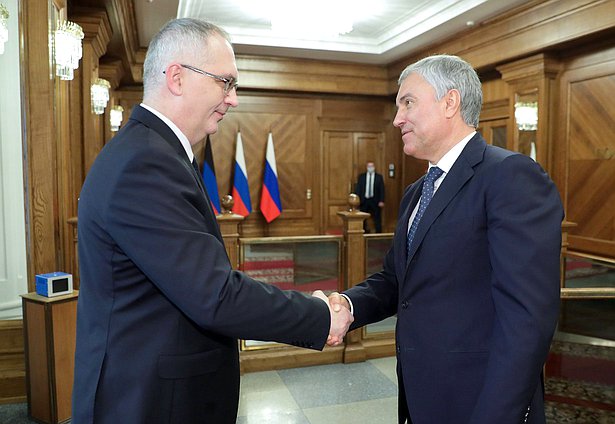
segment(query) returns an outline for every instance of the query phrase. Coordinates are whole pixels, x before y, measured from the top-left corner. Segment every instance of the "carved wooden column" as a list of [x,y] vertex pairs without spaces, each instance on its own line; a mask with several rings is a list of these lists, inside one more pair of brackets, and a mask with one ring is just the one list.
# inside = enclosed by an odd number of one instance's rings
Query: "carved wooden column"
[[[513,123],[509,127],[507,147],[511,150],[517,151],[534,156],[535,160],[548,172],[551,172],[552,164],[552,134],[553,118],[556,102],[556,78],[561,69],[561,64],[555,58],[542,53],[497,67],[504,81],[509,85],[510,113]],[[537,108],[537,128],[520,129],[515,114],[517,110],[515,106],[521,104],[534,104]]]
[[223,213],[217,216],[217,219],[220,230],[224,240],[226,250],[232,266],[236,270],[239,265],[239,239],[240,235],[239,230],[239,226],[244,219],[243,216],[232,213],[232,209],[234,202],[231,195],[226,195],[222,197],[221,204],[222,202]]
[[[343,234],[344,238],[343,257],[343,263],[346,289],[352,287],[365,279],[365,241],[363,236],[364,232],[363,226],[365,220],[371,215],[358,210],[359,200],[357,194],[350,194],[348,202],[350,206],[349,210],[337,212],[343,222]],[[366,360],[366,354],[365,349],[362,343],[362,330],[358,329],[348,333],[346,337],[346,342],[343,359],[345,363],[361,362]]]

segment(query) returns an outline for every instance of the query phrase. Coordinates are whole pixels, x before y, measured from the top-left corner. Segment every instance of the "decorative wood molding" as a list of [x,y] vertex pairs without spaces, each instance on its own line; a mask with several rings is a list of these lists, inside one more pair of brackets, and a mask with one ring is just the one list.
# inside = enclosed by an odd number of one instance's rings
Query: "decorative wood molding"
[[98,72],[100,77],[105,79],[109,81],[112,90],[116,90],[119,86],[122,78],[124,75],[124,68],[120,60],[114,60],[99,64]]
[[545,53],[541,53],[536,55],[497,67],[496,69],[501,73],[501,78],[508,83],[513,83],[533,77],[538,77],[555,78],[562,68],[560,61]]
[[595,34],[615,26],[615,2],[598,0],[591,1],[583,0],[560,1],[556,0],[535,0],[512,10],[508,13],[499,16],[469,31],[427,48],[393,64],[389,68],[392,73],[398,75],[406,65],[436,52],[444,52],[461,56],[478,69],[491,68],[500,63],[539,52]]
[[389,82],[386,68],[381,66],[317,61],[312,60],[279,58],[274,57],[237,55],[236,61],[239,71],[240,87],[254,89],[267,89],[281,91],[315,92],[330,93],[352,93],[358,95],[376,95],[383,96],[389,94]]
[[91,43],[95,55],[98,59],[106,53],[107,46],[111,38],[112,31],[110,22],[107,13],[104,9],[86,8],[80,8],[71,9],[69,15],[71,20],[78,24],[83,28],[84,34],[84,42]]

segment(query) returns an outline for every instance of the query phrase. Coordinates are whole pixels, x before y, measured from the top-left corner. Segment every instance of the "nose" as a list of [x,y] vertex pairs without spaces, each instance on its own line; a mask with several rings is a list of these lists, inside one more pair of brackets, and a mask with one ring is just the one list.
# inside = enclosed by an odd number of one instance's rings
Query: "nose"
[[226,95],[225,99],[225,103],[232,107],[236,107],[238,106],[238,102],[237,89],[235,88],[231,88],[231,89]]
[[400,114],[400,110],[398,107],[393,123],[394,126],[398,128],[401,128],[405,121],[401,113]]

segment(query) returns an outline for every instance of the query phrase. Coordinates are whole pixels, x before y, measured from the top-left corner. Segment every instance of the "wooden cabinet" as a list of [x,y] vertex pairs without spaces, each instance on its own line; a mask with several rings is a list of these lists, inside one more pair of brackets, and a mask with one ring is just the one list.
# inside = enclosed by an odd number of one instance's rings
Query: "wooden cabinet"
[[26,373],[26,381],[28,405],[28,416],[38,422],[54,424],[68,421],[71,417],[72,395],[76,326],[76,319],[78,290],[69,295],[49,298],[33,293],[22,295]]

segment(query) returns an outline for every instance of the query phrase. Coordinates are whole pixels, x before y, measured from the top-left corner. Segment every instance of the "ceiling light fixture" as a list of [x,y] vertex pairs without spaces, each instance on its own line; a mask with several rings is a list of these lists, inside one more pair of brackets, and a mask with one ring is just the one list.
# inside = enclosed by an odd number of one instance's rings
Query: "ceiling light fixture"
[[346,0],[334,1],[314,0],[310,2],[304,2],[298,3],[285,1],[270,10],[271,24],[273,32],[312,38],[318,38],[336,36],[346,34],[353,30],[353,17],[350,12],[354,6],[352,1]]

